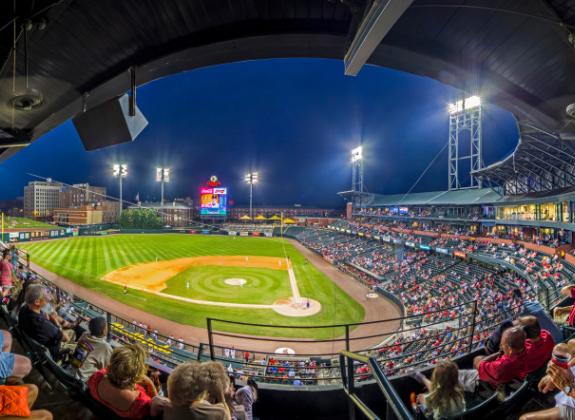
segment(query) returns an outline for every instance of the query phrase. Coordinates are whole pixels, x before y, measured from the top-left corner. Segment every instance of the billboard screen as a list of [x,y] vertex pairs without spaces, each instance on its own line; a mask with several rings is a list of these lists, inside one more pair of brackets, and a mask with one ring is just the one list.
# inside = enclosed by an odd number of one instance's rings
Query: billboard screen
[[217,187],[202,187],[200,190],[200,216],[227,216],[227,188]]

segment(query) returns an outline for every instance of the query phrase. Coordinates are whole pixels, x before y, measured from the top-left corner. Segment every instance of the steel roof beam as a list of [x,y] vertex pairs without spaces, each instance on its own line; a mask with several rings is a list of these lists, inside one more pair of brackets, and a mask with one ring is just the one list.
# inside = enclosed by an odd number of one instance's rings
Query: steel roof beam
[[[567,171],[560,167],[554,165],[548,162],[548,161],[530,153],[525,151],[524,153],[528,155],[534,159],[541,162],[551,168],[564,173],[571,177],[574,181],[575,179],[575,175]],[[549,173],[549,169],[547,169],[536,164],[534,162],[530,161],[529,163],[538,167],[543,170]]]
[[[575,155],[573,155],[564,150],[559,147],[557,147],[534,136],[529,134],[524,135],[530,139],[540,144],[542,144],[546,147],[548,147],[560,153],[567,155],[570,159],[575,160]],[[536,146],[531,145],[531,146],[536,147]]]
[[344,58],[345,70],[345,75],[352,76],[356,76],[387,34],[407,9],[412,4],[413,0],[374,0],[366,15],[364,17]]

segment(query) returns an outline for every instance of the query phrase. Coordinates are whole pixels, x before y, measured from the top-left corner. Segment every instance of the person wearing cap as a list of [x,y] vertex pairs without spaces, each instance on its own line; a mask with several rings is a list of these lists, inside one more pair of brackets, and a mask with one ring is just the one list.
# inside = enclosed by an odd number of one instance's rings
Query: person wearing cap
[[80,338],[72,357],[72,365],[77,368],[77,375],[82,381],[87,381],[92,374],[106,367],[109,363],[113,350],[112,346],[107,341],[108,326],[105,317],[94,317],[89,322],[89,331],[85,332]]

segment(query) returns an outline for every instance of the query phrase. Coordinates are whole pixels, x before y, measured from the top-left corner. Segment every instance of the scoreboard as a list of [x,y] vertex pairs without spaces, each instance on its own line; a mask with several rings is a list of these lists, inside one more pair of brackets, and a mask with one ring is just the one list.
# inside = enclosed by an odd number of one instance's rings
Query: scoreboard
[[200,216],[227,216],[227,188],[223,187],[202,187],[200,190]]

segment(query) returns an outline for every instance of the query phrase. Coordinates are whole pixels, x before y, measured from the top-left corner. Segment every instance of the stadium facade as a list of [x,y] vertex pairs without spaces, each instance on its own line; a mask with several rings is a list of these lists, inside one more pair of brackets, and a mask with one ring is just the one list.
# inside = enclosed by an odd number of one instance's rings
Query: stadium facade
[[385,195],[364,193],[360,196],[353,192],[344,192],[339,195],[355,202],[352,215],[359,217],[371,217],[383,220],[424,220],[473,226],[475,231],[479,233],[496,228],[512,227],[546,229],[545,233],[556,234],[563,230],[570,232],[575,231],[575,188],[547,193],[535,193],[519,195],[501,195],[489,188],[448,191],[439,191],[407,194]]

